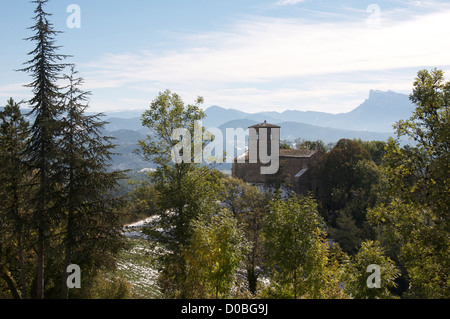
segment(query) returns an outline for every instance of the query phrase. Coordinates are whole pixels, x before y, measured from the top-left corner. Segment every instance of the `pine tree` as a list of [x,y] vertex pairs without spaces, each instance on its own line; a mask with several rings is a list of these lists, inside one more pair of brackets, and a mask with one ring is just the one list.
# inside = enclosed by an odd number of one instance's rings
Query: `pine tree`
[[35,173],[35,181],[38,186],[37,192],[32,199],[35,211],[33,221],[38,233],[37,261],[37,269],[36,298],[44,298],[44,259],[46,238],[50,235],[51,226],[58,214],[57,210],[54,205],[58,192],[57,188],[61,178],[56,174],[59,170],[55,167],[61,154],[58,145],[58,138],[61,127],[60,116],[63,110],[60,105],[61,95],[57,82],[60,78],[60,72],[68,65],[60,62],[69,56],[56,53],[59,47],[55,45],[55,37],[59,32],[54,30],[53,26],[48,20],[49,14],[43,10],[47,0],[35,0],[36,7],[34,20],[36,24],[30,28],[36,35],[25,39],[36,43],[35,49],[27,54],[33,58],[26,62],[27,67],[20,70],[31,74],[33,81],[27,86],[32,88],[34,96],[29,102],[32,108],[31,114],[35,116],[35,121],[31,128],[31,136],[27,154],[29,158],[29,164]]
[[[1,237],[0,248],[2,259],[1,261],[3,277],[7,282],[10,290],[15,298],[27,298],[26,279],[24,261],[24,242],[28,236],[25,235],[26,231],[27,217],[24,206],[25,206],[24,194],[27,193],[26,188],[26,168],[24,162],[24,153],[27,143],[29,124],[24,118],[21,113],[19,105],[11,97],[8,101],[3,111],[0,112],[0,182],[2,186],[0,192],[1,202],[0,209],[1,223],[0,227]],[[18,257],[18,267],[20,270],[20,282],[21,290],[16,286],[15,281],[9,271],[7,265],[16,264],[16,257]]]
[[122,172],[109,172],[108,168],[114,146],[111,142],[111,138],[103,136],[102,130],[105,122],[100,120],[101,114],[93,115],[85,115],[85,110],[88,106],[87,102],[89,93],[82,91],[79,87],[83,82],[83,78],[77,78],[77,73],[72,65],[70,75],[64,77],[69,83],[64,101],[65,110],[64,123],[64,128],[61,141],[61,147],[65,153],[61,163],[64,178],[62,202],[59,206],[64,207],[64,218],[63,222],[64,234],[64,261],[62,274],[61,297],[68,298],[67,279],[67,266],[72,262],[89,264],[88,258],[97,257],[97,265],[110,252],[116,249],[120,240],[120,222],[118,216],[114,212],[114,207],[121,201],[109,192],[116,187],[118,179],[123,178]]

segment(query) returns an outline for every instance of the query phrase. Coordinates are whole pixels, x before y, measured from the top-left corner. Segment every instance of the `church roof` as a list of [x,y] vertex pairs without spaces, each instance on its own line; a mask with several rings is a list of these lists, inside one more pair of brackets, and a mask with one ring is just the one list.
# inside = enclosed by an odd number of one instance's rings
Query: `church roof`
[[[279,154],[280,158],[285,157],[308,158],[317,153],[321,151],[313,150],[308,150],[288,149],[280,149],[280,153]],[[235,160],[243,160],[248,161],[249,159],[249,154],[248,150],[236,157]]]
[[265,123],[257,124],[249,127],[252,128],[279,128],[281,127],[273,124],[270,124],[265,121],[263,122]]
[[280,149],[280,157],[297,157],[308,158],[320,151],[315,150],[311,150],[293,149]]

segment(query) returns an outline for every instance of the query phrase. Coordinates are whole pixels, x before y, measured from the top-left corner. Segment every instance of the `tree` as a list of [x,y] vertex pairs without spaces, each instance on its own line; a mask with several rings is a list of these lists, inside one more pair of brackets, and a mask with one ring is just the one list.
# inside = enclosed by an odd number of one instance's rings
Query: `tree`
[[[161,93],[151,104],[148,110],[145,111],[142,116],[142,122],[143,126],[147,127],[152,131],[153,135],[148,135],[146,140],[139,141],[140,152],[146,160],[151,160],[160,167],[159,173],[168,166],[174,166],[179,169],[188,169],[196,165],[180,165],[194,163],[192,154],[188,154],[189,161],[181,163],[175,163],[172,159],[172,151],[175,145],[180,141],[173,138],[172,134],[178,129],[188,129],[192,137],[194,134],[194,126],[205,117],[204,113],[199,107],[203,102],[203,98],[199,96],[193,105],[185,105],[180,96],[168,90]],[[202,129],[201,134],[205,130]]]
[[[323,229],[324,223],[317,210],[317,205],[312,198],[292,196],[286,200],[276,199],[272,202],[264,220],[263,231],[265,242],[265,256],[267,264],[272,271],[272,279],[276,288],[274,294],[280,297],[291,297],[308,296],[317,297],[325,289],[330,289],[330,282],[326,280],[327,276],[325,275],[329,249]],[[332,285],[337,288],[339,283],[335,279]],[[336,279],[335,275],[329,277]]]
[[261,231],[263,222],[263,218],[268,202],[267,196],[258,190],[257,186],[252,186],[245,182],[237,178],[227,177],[223,179],[224,191],[223,203],[233,214],[233,216],[237,218],[239,225],[243,228],[246,240],[249,244],[249,248],[247,252],[246,264],[248,285],[250,292],[255,295],[257,290],[257,283],[259,274],[257,268],[262,267],[263,261],[263,241]]
[[360,146],[357,142],[346,139],[341,139],[332,150],[324,155],[313,169],[317,175],[319,182],[319,188],[318,199],[322,207],[326,214],[344,208],[352,196],[351,191],[352,186],[355,182],[354,168],[359,161],[364,160],[368,160],[370,157],[369,153]]
[[123,173],[118,171],[108,171],[114,146],[111,142],[111,138],[103,136],[102,130],[106,122],[100,120],[101,114],[91,115],[85,115],[89,92],[84,92],[80,88],[83,82],[83,78],[77,78],[77,73],[72,65],[70,75],[64,77],[68,82],[64,103],[65,110],[64,125],[60,142],[60,147],[65,152],[60,164],[63,177],[61,201],[57,204],[63,208],[64,217],[62,221],[64,250],[64,260],[62,272],[61,297],[68,298],[68,289],[66,283],[68,274],[66,270],[68,265],[75,263],[79,265],[85,265],[84,272],[88,272],[89,265],[101,266],[106,261],[111,258],[110,254],[117,251],[120,246],[120,236],[121,223],[115,209],[121,202],[112,192],[118,185],[118,180],[124,177]]
[[[367,241],[361,244],[361,247],[356,255],[350,258],[346,265],[343,276],[344,284],[344,288],[353,298],[360,299],[389,299],[394,297],[389,289],[396,287],[395,280],[399,274],[399,272],[394,263],[389,257],[385,257],[379,242]],[[379,283],[379,287],[376,287],[376,279],[369,278],[374,271],[379,271],[380,278]],[[379,273],[373,273],[374,277]],[[371,284],[375,284],[373,287]]]
[[374,239],[375,233],[372,226],[367,221],[366,216],[367,210],[385,199],[382,190],[386,184],[386,180],[382,171],[370,158],[369,152],[364,149],[359,141],[341,139],[332,150],[324,155],[311,169],[316,176],[319,182],[317,197],[321,214],[326,220],[329,227],[329,232],[333,239],[337,241],[345,252],[351,254],[355,253],[360,242],[369,239]]
[[192,236],[190,245],[184,249],[184,253],[187,263],[187,272],[191,289],[190,297],[194,296],[198,298],[214,298],[227,297],[235,280],[235,272],[244,259],[246,247],[246,243],[243,231],[239,226],[236,218],[227,209],[220,209],[212,214],[202,214],[192,221]]
[[356,225],[355,221],[349,212],[345,210],[339,212],[335,222],[335,227],[330,227],[329,232],[330,236],[339,243],[340,247],[346,252],[351,254],[356,252],[362,240],[362,230],[358,227]]
[[369,217],[372,223],[378,226],[382,242],[386,245],[388,250],[404,266],[406,273],[404,277],[409,280],[409,289],[404,293],[421,298],[448,298],[450,265],[449,261],[450,241],[449,230],[450,194],[450,110],[450,81],[445,82],[443,71],[436,69],[431,71],[423,70],[418,72],[410,99],[417,106],[410,119],[398,121],[395,126],[398,138],[406,135],[413,143],[400,146],[399,140],[389,139],[386,149],[386,154],[383,160],[383,169],[388,178],[388,186],[384,190],[391,199],[388,203],[383,203],[371,210]]
[[296,148],[296,149],[309,150],[317,150],[321,151],[325,153],[329,150],[330,145],[325,145],[325,144],[322,140],[310,141],[299,138],[295,140]]
[[285,140],[281,140],[280,143],[280,149],[290,149],[292,148],[289,141]]
[[361,160],[353,167],[354,181],[351,186],[349,198],[344,207],[335,212],[334,218],[329,221],[329,233],[331,237],[337,241],[345,252],[350,254],[354,254],[362,241],[370,239],[375,239],[375,231],[372,225],[366,221],[367,211],[380,203],[385,202],[386,199],[383,193],[384,189],[387,185],[386,179],[381,169],[372,160]]
[[387,143],[384,141],[362,141],[361,139],[357,139],[359,140],[355,140],[368,152],[369,152],[371,160],[377,165],[381,165],[382,161],[383,158],[386,152],[385,149]]
[[55,167],[61,154],[58,142],[60,134],[61,124],[60,117],[63,111],[60,104],[61,96],[61,90],[57,83],[60,78],[60,73],[68,64],[59,63],[68,56],[55,53],[60,48],[55,45],[55,37],[59,32],[54,30],[53,26],[48,19],[49,14],[43,10],[47,0],[35,0],[36,7],[34,19],[36,23],[30,29],[34,31],[35,35],[26,39],[36,43],[36,48],[28,54],[33,58],[25,63],[29,66],[21,70],[30,73],[34,80],[27,86],[33,88],[34,97],[28,102],[32,108],[31,114],[35,116],[35,120],[31,128],[30,142],[27,152],[30,167],[35,171],[34,176],[39,189],[32,199],[35,207],[33,221],[38,233],[37,264],[37,274],[36,295],[39,299],[44,298],[44,293],[45,243],[51,232],[53,222],[58,219],[60,214],[54,205],[58,192],[57,187],[60,181],[60,176],[54,172],[60,171]]
[[[177,154],[173,148],[180,142],[174,138],[172,133],[179,129],[186,129],[190,137],[184,136],[187,142],[196,131],[196,122],[201,120],[205,116],[199,106],[202,102],[202,98],[198,98],[195,105],[185,105],[179,95],[166,90],[155,99],[150,106],[149,110],[145,111],[142,117],[142,124],[151,129],[152,133],[147,139],[139,142],[144,158],[152,161],[158,165],[156,171],[150,175],[150,179],[158,194],[157,199],[159,222],[155,227],[163,230],[163,232],[146,230],[160,241],[170,253],[162,257],[162,269],[160,278],[167,295],[181,297],[185,296],[186,271],[186,262],[181,249],[189,246],[192,234],[191,222],[197,218],[200,214],[215,210],[221,185],[221,177],[220,173],[205,166],[201,167],[199,163],[195,163],[193,154],[188,150],[184,150],[185,154]],[[185,159],[181,162],[173,161],[173,156],[179,155]],[[203,151],[204,144],[200,143],[201,151]],[[197,128],[202,134],[204,128]],[[199,146],[194,144],[193,149]]]
[[157,193],[153,184],[149,182],[148,174],[144,180],[132,180],[127,182],[135,188],[127,194],[128,198],[127,205],[125,212],[127,216],[125,222],[128,223],[135,222],[154,215],[158,213],[157,200]]
[[[118,179],[122,177],[121,172],[108,172],[112,146],[109,138],[103,137],[103,127],[105,122],[101,121],[99,115],[88,116],[84,114],[88,93],[80,90],[82,79],[77,77],[72,64],[61,63],[69,56],[57,54],[59,47],[55,45],[55,38],[60,32],[54,30],[48,19],[50,15],[43,9],[48,0],[36,0],[35,23],[30,29],[34,31],[35,35],[27,39],[36,43],[36,48],[28,54],[32,57],[21,71],[30,73],[34,80],[27,86],[32,88],[33,98],[28,102],[33,110],[29,113],[34,119],[25,153],[28,171],[34,191],[29,193],[29,204],[32,215],[29,226],[37,236],[36,246],[32,247],[36,252],[37,266],[35,284],[37,298],[44,298],[45,293],[53,297],[60,295],[63,299],[69,297],[66,283],[68,263],[75,262],[84,267],[83,276],[89,275],[94,267],[111,261],[111,253],[116,251],[120,235],[121,225],[115,211],[117,200],[114,193]],[[66,76],[62,73],[68,65],[72,67],[70,75]],[[68,80],[68,87],[62,87],[63,80]],[[61,282],[61,290],[59,286],[55,282]],[[45,273],[45,268],[51,271]]]
[[[27,146],[27,142],[29,130],[29,124],[25,119],[21,113],[19,104],[10,98],[4,108],[0,113],[0,177],[2,188],[0,192],[1,203],[0,212],[1,216],[0,231],[1,237],[0,248],[1,254],[0,267],[12,293],[17,298],[28,298],[26,271],[25,266],[24,257],[26,248],[30,235],[28,231],[29,217],[27,213],[26,202],[26,195],[30,189],[26,186],[29,182],[26,177],[27,173],[25,162],[24,152]],[[8,265],[15,265],[16,256],[18,256],[18,267],[20,270],[20,290],[14,283],[15,281],[9,270]]]

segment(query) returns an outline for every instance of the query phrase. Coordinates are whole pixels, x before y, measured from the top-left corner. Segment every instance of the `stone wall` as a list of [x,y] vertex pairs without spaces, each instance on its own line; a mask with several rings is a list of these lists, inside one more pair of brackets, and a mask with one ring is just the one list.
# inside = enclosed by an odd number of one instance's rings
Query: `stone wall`
[[[299,194],[306,194],[310,192],[316,193],[317,183],[317,178],[312,173],[310,169],[312,163],[318,161],[323,154],[322,152],[315,152],[315,153],[302,156],[280,156],[280,168],[278,173],[274,175],[263,175],[260,170],[262,166],[267,166],[260,163],[248,163],[248,156],[245,157],[245,163],[238,163],[235,158],[232,168],[232,176],[239,178],[249,183],[259,183],[266,184],[271,183],[278,178],[284,177],[284,183],[290,186]],[[308,169],[299,177],[295,177],[302,169]]]

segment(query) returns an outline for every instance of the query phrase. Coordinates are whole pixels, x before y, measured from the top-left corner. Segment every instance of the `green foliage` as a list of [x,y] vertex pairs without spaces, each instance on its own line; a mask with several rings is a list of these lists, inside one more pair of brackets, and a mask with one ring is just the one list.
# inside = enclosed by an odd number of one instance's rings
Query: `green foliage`
[[[409,187],[409,194],[408,199],[415,202],[426,204],[432,204],[433,209],[441,213],[450,212],[450,200],[448,196],[450,189],[448,181],[450,168],[450,135],[449,131],[450,119],[449,109],[450,95],[450,82],[445,82],[442,71],[436,69],[431,72],[424,70],[420,71],[414,83],[414,88],[410,98],[418,106],[411,118],[405,121],[399,121],[396,126],[398,136],[407,136],[415,142],[414,146],[408,145],[402,148],[393,140],[389,141],[385,167],[391,183],[396,186],[393,191],[398,190],[403,197],[408,193],[403,191],[403,187]],[[405,183],[405,178],[410,184]],[[401,160],[405,161],[399,164]]]
[[355,221],[348,211],[342,210],[337,217],[335,223],[335,227],[330,227],[329,234],[333,239],[337,241],[344,251],[352,254],[356,252],[362,240],[362,230],[357,226]]
[[248,184],[239,179],[226,177],[222,180],[224,187],[223,202],[238,220],[240,226],[243,227],[246,241],[249,243],[249,249],[245,260],[247,275],[248,286],[251,293],[256,295],[258,278],[259,274],[256,267],[262,267],[263,263],[263,240],[261,232],[264,213],[269,200],[267,196],[259,191],[257,187]]
[[197,106],[190,105],[186,106],[178,95],[167,90],[159,95],[152,103],[149,110],[142,115],[142,123],[153,131],[153,134],[148,136],[146,140],[138,141],[145,159],[151,159],[158,164],[157,171],[149,175],[150,181],[158,194],[157,198],[158,212],[161,217],[161,227],[169,234],[167,242],[169,250],[177,250],[177,246],[186,244],[189,239],[189,224],[202,210],[202,205],[207,205],[208,200],[214,201],[213,196],[218,190],[218,185],[214,185],[218,179],[218,173],[193,163],[173,163],[171,156],[172,148],[179,142],[172,139],[173,130],[181,128],[188,128],[193,134],[194,122],[204,118],[204,113],[198,108],[201,98],[197,99]]
[[271,202],[270,209],[265,216],[263,230],[265,241],[265,256],[267,265],[271,270],[271,279],[275,284],[269,288],[268,294],[274,297],[289,298],[295,298],[299,297],[312,298],[336,297],[340,295],[337,278],[337,273],[333,267],[328,268],[329,256],[329,249],[323,229],[323,221],[318,213],[316,203],[312,198],[293,196],[286,200],[276,199]]
[[330,145],[325,145],[325,143],[321,140],[314,141],[310,141],[299,138],[295,140],[296,147],[297,149],[310,150],[317,150],[321,151],[325,153],[329,150]]
[[14,230],[13,232],[21,233],[23,227],[25,216],[24,208],[25,199],[23,195],[26,190],[25,184],[29,183],[25,177],[26,170],[24,152],[27,146],[28,130],[28,123],[21,113],[19,105],[11,97],[8,101],[3,111],[0,112],[0,179],[2,186],[1,191],[1,210],[3,218],[0,228],[6,227],[10,223]]
[[358,143],[351,140],[341,139],[331,151],[325,154],[314,168],[319,180],[319,192],[318,197],[324,209],[334,211],[343,208],[351,198],[351,189],[356,180],[354,172],[354,168],[359,161],[364,160],[368,160],[370,157],[369,153],[361,147]]
[[125,214],[126,214],[124,222],[126,223],[130,223],[138,221],[150,216],[156,215],[158,211],[157,202],[158,197],[154,185],[149,182],[148,179],[139,181],[135,180],[130,180],[129,184],[134,186],[133,190],[128,193],[128,198],[127,205],[124,209]]
[[[55,37],[58,33],[48,19],[49,15],[44,9],[47,0],[37,0],[33,28],[35,35],[27,39],[36,43],[36,48],[28,54],[33,57],[26,63],[27,67],[21,70],[31,74],[33,81],[27,86],[32,88],[33,96],[29,102],[34,120],[29,130],[16,104],[11,100],[0,117],[1,123],[2,177],[5,187],[5,196],[0,206],[0,218],[9,226],[0,243],[2,274],[15,298],[35,297],[41,299],[47,296],[67,298],[66,269],[70,263],[77,263],[87,274],[94,268],[110,267],[121,242],[121,223],[116,209],[120,201],[115,198],[114,190],[122,173],[108,171],[113,145],[102,133],[104,124],[97,115],[88,116],[84,114],[88,94],[79,89],[83,79],[75,78],[76,73],[73,68],[69,77],[61,74],[68,65],[60,62],[67,57],[56,53],[60,47],[55,45]],[[3,239],[11,238],[11,246],[3,246]],[[68,82],[66,87],[61,86],[64,80]]]
[[383,193],[387,183],[386,179],[381,169],[371,160],[360,160],[353,169],[354,173],[355,181],[351,187],[351,198],[346,204],[346,206],[335,213],[335,218],[330,220],[329,227],[330,236],[339,243],[344,251],[351,254],[355,253],[361,242],[365,240],[375,238],[375,231],[366,218],[367,211],[379,203],[384,202],[386,199]]
[[62,94],[58,82],[61,78],[60,74],[67,65],[59,62],[68,57],[57,53],[59,47],[55,45],[55,37],[59,32],[54,30],[53,26],[48,19],[50,15],[43,9],[48,0],[37,0],[32,2],[36,4],[34,24],[30,29],[36,34],[26,39],[35,43],[35,49],[28,53],[32,58],[25,63],[27,67],[21,70],[31,74],[33,81],[27,86],[33,89],[33,96],[29,102],[32,108],[32,114],[36,117],[31,127],[29,144],[27,148],[27,164],[34,170],[33,175],[34,183],[39,186],[37,191],[30,194],[33,206],[33,223],[38,233],[37,262],[37,275],[36,294],[39,299],[44,298],[45,282],[45,258],[47,241],[54,233],[55,225],[61,217],[59,209],[55,204],[59,196],[58,185],[61,185],[62,177],[61,172],[57,166],[58,161],[63,155],[59,144],[59,140],[62,122],[61,117],[63,110],[60,103],[62,98]]
[[187,269],[188,285],[191,287],[189,296],[199,298],[218,298],[230,296],[230,290],[233,285],[235,280],[234,276],[237,269],[241,264],[244,258],[246,249],[247,248],[243,230],[239,227],[236,219],[230,212],[225,209],[221,209],[211,215],[202,214],[192,221],[192,238],[189,246],[185,248],[183,252],[187,262]]
[[316,230],[321,224],[320,218],[317,214],[315,202],[310,198],[301,199],[294,196],[285,201],[280,199],[272,201],[270,208],[265,217],[263,229],[265,240],[266,254],[270,266],[282,265],[283,269],[287,272],[292,272],[298,268],[306,259],[311,243],[314,239],[313,235]]
[[[172,93],[169,89],[164,92],[159,94],[157,98],[152,102],[148,110],[145,111],[142,116],[142,125],[152,130],[152,134],[147,136],[147,140],[139,141],[139,145],[144,158],[152,161],[159,166],[159,172],[167,165],[171,165],[172,160],[171,153],[172,148],[179,142],[172,138],[172,133],[177,129],[184,128],[189,129],[193,137],[195,122],[202,120],[205,116],[204,112],[198,106],[203,103],[203,98],[200,97],[196,100],[194,105],[185,105],[181,98],[178,94]],[[202,132],[205,130],[202,127]]]
[[389,250],[390,254],[400,261],[406,270],[407,279],[409,279],[409,290],[405,292],[405,296],[424,298],[448,298],[448,286],[447,282],[449,265],[449,254],[448,232],[438,225],[443,221],[436,217],[429,208],[397,199],[386,205],[381,205],[370,211],[369,218],[373,223],[378,225],[381,231],[381,240]]
[[384,156],[386,153],[386,148],[385,150],[387,143],[384,141],[363,141],[359,139],[355,141],[357,142],[370,154],[370,158],[376,165],[380,165],[382,164],[382,160]]
[[80,264],[85,263],[84,272],[90,263],[86,263],[86,256],[98,256],[94,259],[96,267],[102,267],[102,260],[108,260],[116,253],[121,244],[121,236],[119,231],[122,224],[116,209],[122,204],[112,191],[118,187],[118,180],[125,176],[119,171],[108,172],[109,164],[114,146],[111,143],[111,139],[102,135],[102,130],[105,122],[100,121],[100,115],[86,115],[85,112],[88,93],[83,91],[79,88],[84,81],[80,78],[76,78],[77,73],[72,66],[70,75],[65,77],[68,83],[64,104],[65,109],[64,128],[61,136],[60,147],[65,152],[59,163],[63,176],[61,197],[57,204],[61,209],[63,218],[59,227],[63,230],[62,240],[64,247],[64,260],[61,298],[67,298],[68,290],[65,281],[67,274],[65,270],[70,263]]
[[104,272],[96,272],[92,273],[89,273],[89,277],[82,281],[87,284],[82,285],[81,289],[74,290],[71,294],[71,299],[111,299],[115,300],[120,299],[128,299],[132,298],[131,285],[125,279],[117,277],[112,276]]
[[355,253],[360,243],[367,239],[373,239],[375,235],[371,225],[367,223],[366,216],[367,209],[371,208],[378,203],[384,201],[383,189],[386,182],[382,171],[370,158],[369,152],[362,147],[361,142],[351,140],[341,139],[331,151],[325,154],[313,168],[319,182],[317,198],[319,203],[319,209],[329,225],[330,234],[341,246],[348,253]]
[[19,105],[11,97],[0,114],[0,181],[2,186],[0,190],[0,264],[1,276],[8,284],[9,290],[15,298],[27,298],[28,294],[27,287],[30,281],[25,269],[30,265],[25,261],[29,255],[28,247],[32,240],[29,227],[31,217],[27,205],[27,196],[32,189],[29,178],[27,178],[24,152],[27,147],[27,142],[29,130],[29,125],[21,113]]
[[414,83],[414,88],[410,99],[418,106],[410,119],[399,121],[395,126],[399,137],[408,136],[415,144],[401,147],[397,140],[389,140],[383,167],[390,184],[385,190],[391,201],[376,207],[370,212],[369,217],[372,223],[378,226],[381,240],[388,248],[390,252],[405,268],[405,277],[409,282],[409,288],[404,294],[405,296],[425,298],[448,298],[450,265],[449,261],[450,241],[449,230],[450,194],[450,144],[449,134],[450,120],[449,112],[450,92],[450,82],[445,82],[442,71],[435,69],[430,72],[426,70],[419,71]]
[[[390,289],[396,286],[395,281],[399,274],[399,272],[394,263],[390,258],[384,256],[384,251],[378,242],[366,241],[361,244],[360,249],[356,255],[350,257],[344,269],[343,275],[344,289],[348,293],[354,298],[359,299],[384,299],[395,298],[390,291]],[[374,287],[369,287],[368,283],[368,279],[372,272],[367,272],[369,265],[375,265],[379,267],[380,271],[380,288]]]
[[281,141],[280,142],[280,149],[290,149],[292,148],[290,143],[288,142],[290,141],[283,140]]
[[158,240],[170,253],[161,257],[161,279],[164,283],[163,292],[169,296],[173,294],[179,296],[185,294],[184,283],[186,281],[185,264],[185,260],[182,251],[182,247],[186,247],[190,244],[192,233],[191,222],[197,218],[200,214],[206,214],[215,210],[217,206],[217,198],[220,188],[220,175],[217,171],[208,169],[207,167],[190,168],[189,171],[178,175],[175,167],[172,171],[166,169],[166,173],[174,173],[166,176],[165,183],[156,182],[155,188],[158,192],[157,202],[158,219],[153,227],[148,227],[145,231],[150,237]]
[[146,159],[152,160],[158,165],[156,171],[150,175],[150,181],[154,186],[157,193],[157,208],[159,219],[153,230],[149,228],[145,231],[151,236],[158,239],[170,253],[161,258],[161,269],[160,284],[164,293],[168,296],[186,296],[186,261],[182,252],[183,247],[189,247],[192,234],[191,222],[202,214],[208,214],[215,211],[221,186],[221,175],[218,171],[205,167],[201,167],[193,161],[178,163],[172,161],[172,148],[179,142],[172,139],[172,133],[175,129],[186,128],[194,135],[196,121],[201,120],[205,115],[198,105],[202,103],[202,98],[198,98],[195,105],[185,105],[178,95],[167,90],[159,95],[152,103],[149,109],[142,115],[142,123],[154,132],[144,140],[139,142],[143,154]]

